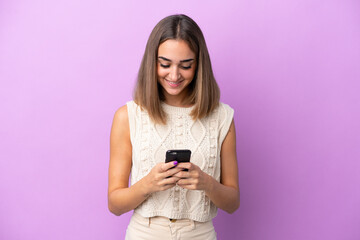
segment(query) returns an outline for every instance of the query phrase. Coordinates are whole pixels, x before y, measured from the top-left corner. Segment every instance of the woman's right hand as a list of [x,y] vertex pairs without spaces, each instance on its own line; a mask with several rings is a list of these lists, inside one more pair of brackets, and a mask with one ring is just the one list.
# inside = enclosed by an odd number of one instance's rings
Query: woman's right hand
[[144,184],[146,191],[146,195],[150,195],[152,193],[166,190],[175,186],[177,182],[180,178],[172,175],[177,173],[183,169],[177,168],[174,167],[178,164],[176,163],[178,162],[174,161],[173,162],[163,163],[159,163],[152,168],[148,175],[147,175],[143,178]]

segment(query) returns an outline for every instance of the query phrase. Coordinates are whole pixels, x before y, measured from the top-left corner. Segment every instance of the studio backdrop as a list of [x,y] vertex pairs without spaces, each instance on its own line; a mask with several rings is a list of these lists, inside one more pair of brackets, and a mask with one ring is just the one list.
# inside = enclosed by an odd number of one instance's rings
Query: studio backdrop
[[137,74],[148,36],[157,22],[168,15],[182,13],[192,17],[202,29],[206,39],[215,75],[221,90],[221,100],[235,109],[241,206],[232,216],[220,210],[214,222],[219,239],[268,240],[360,240],[360,51],[360,3],[356,0],[314,0],[166,1],[110,1],[88,0],[40,1],[0,0],[0,239],[8,240],[53,239],[123,239],[132,212],[116,217],[107,209],[107,175],[109,160],[109,140],[111,124],[115,111],[131,99]]

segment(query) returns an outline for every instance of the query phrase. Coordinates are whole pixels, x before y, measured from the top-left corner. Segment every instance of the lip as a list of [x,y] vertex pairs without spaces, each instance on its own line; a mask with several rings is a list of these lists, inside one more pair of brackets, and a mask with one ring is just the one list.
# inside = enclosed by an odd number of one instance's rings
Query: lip
[[170,81],[166,79],[164,79],[168,84],[169,86],[175,88],[180,86],[183,81],[184,80],[182,80],[175,82]]

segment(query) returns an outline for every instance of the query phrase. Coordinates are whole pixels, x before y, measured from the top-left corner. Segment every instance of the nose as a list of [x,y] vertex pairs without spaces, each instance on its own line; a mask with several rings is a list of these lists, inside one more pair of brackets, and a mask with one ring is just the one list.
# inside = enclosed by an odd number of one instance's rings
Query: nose
[[179,68],[176,66],[174,66],[171,70],[169,74],[170,81],[174,81],[174,82],[180,79],[181,75],[180,77]]

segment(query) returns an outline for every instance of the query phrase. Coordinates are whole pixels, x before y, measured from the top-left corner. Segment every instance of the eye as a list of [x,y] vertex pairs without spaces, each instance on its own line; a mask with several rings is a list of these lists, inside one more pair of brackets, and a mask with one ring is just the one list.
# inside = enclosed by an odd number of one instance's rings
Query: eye
[[191,64],[190,66],[181,66],[181,68],[186,70],[191,68]]
[[171,66],[169,65],[165,65],[161,64],[159,65],[163,68],[169,68]]

